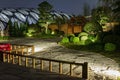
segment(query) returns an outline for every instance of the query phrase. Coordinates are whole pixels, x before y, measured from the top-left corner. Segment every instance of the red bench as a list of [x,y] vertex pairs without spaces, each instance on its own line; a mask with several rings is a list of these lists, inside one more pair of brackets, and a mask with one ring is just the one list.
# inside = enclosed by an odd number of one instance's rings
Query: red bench
[[0,43],[0,51],[10,51],[11,49],[11,45],[8,43]]

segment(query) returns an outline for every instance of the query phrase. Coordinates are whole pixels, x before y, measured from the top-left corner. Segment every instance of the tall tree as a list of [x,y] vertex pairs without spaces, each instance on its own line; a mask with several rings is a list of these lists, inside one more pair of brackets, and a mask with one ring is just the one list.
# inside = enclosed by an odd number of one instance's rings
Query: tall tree
[[38,5],[40,7],[38,9],[40,13],[38,23],[41,27],[45,27],[45,32],[47,35],[48,30],[48,26],[52,23],[54,22],[52,17],[51,13],[53,6],[46,1],[43,2]]
[[113,5],[112,3],[113,8],[113,12],[115,21],[118,21],[120,24],[120,0],[114,0]]
[[84,3],[83,10],[83,15],[85,16],[89,16],[90,14],[90,6],[86,3]]
[[112,4],[114,0],[99,0],[99,1],[103,7],[104,6],[110,7]]

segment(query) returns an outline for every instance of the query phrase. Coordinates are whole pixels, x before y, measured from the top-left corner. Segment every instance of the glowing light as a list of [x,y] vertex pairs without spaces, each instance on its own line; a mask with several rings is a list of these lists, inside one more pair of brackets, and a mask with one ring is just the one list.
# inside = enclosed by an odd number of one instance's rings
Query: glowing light
[[95,67],[94,68],[94,72],[100,74],[104,76],[108,76],[113,78],[116,79],[120,77],[120,72],[116,70],[110,69],[106,69],[105,67],[101,66],[97,66]]
[[37,47],[35,47],[35,52],[38,52],[43,50],[43,48]]
[[103,72],[109,75],[115,76],[119,77],[118,76],[120,77],[120,72],[115,70],[107,70]]
[[53,30],[51,34],[55,34],[55,32]]

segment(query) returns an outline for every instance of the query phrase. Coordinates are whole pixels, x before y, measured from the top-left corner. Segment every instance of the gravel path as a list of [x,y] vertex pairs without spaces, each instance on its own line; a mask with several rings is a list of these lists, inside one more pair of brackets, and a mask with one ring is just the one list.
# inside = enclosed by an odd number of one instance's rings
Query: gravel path
[[[89,64],[89,79],[92,80],[103,80],[104,77],[104,80],[116,80],[116,76],[120,76],[120,72],[119,74],[120,69],[118,64],[113,60],[97,53],[81,51],[76,50],[68,49],[56,43],[61,39],[36,39],[28,38],[26,39],[17,39],[13,41],[14,40],[10,40],[9,43],[13,43],[26,44],[31,44],[35,46],[35,54],[31,56],[43,57],[46,58],[61,60],[69,61],[73,61],[79,63],[88,62]],[[7,40],[6,42],[8,42]]]

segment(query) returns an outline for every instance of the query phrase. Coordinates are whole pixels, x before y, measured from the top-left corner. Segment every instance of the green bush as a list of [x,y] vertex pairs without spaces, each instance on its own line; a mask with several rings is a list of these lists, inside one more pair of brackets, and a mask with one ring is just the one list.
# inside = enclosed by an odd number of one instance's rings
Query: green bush
[[90,34],[96,34],[102,32],[102,27],[98,22],[92,21],[87,23],[86,23],[83,29],[84,31]]
[[0,36],[0,40],[8,40],[9,38],[9,36]]
[[88,45],[92,43],[93,42],[89,39],[88,39],[86,40],[85,41],[85,45]]
[[78,34],[78,37],[84,36],[88,36],[88,33],[84,32],[82,32]]
[[112,43],[116,44],[117,47],[120,47],[120,36],[116,35],[108,35],[103,38],[103,43]]
[[80,41],[79,37],[74,37],[73,39],[73,43],[79,43]]
[[112,43],[106,43],[104,47],[104,50],[107,51],[115,51],[116,49],[116,45]]
[[73,42],[73,38],[76,36],[73,34],[69,34],[68,37],[70,42]]
[[81,40],[85,41],[86,40],[88,39],[88,36],[81,36]]
[[47,31],[47,34],[51,34],[52,32],[51,28],[50,30],[49,28]]
[[58,35],[64,35],[65,34],[64,31],[59,31]]
[[9,22],[9,35],[12,37],[24,37],[26,32],[27,32],[27,24],[20,23],[19,25],[16,21],[12,26],[11,22]]
[[61,43],[69,43],[69,38],[67,37],[63,37],[61,41]]
[[69,38],[70,42],[73,42],[74,36],[70,36],[70,40]]

